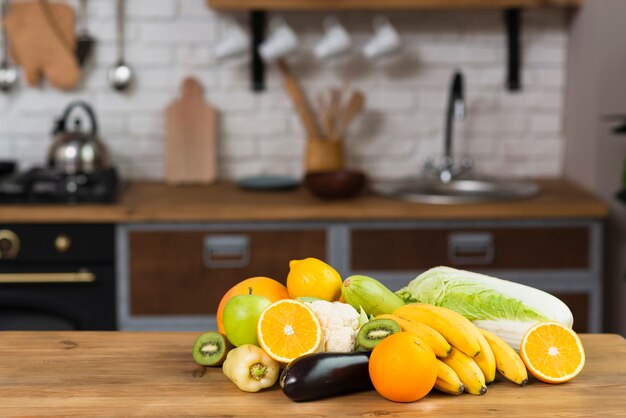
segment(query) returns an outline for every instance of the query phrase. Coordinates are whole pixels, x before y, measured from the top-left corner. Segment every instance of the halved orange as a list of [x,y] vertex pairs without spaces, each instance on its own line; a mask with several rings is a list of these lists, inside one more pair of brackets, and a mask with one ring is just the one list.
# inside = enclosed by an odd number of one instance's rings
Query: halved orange
[[570,380],[580,373],[585,363],[585,351],[578,335],[564,324],[556,321],[544,321],[536,324],[527,331],[522,340],[520,348],[520,355],[528,370],[539,380],[549,383],[562,383]]
[[298,357],[317,351],[322,341],[322,329],[319,321],[312,309],[300,301],[289,299],[283,299],[271,304],[262,311],[257,326],[257,335],[261,346],[268,355],[279,362],[288,363]]

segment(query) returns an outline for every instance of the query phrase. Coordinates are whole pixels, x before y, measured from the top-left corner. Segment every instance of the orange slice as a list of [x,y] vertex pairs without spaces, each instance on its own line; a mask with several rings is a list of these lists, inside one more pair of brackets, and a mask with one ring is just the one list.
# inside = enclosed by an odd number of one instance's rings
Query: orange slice
[[539,380],[549,383],[562,383],[570,380],[580,373],[585,363],[585,354],[583,346],[577,334],[565,325],[555,321],[544,321],[536,324],[527,331],[522,340],[520,350],[520,355],[528,370]]
[[312,353],[317,351],[322,341],[322,329],[319,321],[313,310],[301,302],[290,299],[282,299],[268,306],[262,312],[257,325],[257,335],[261,346],[268,355],[279,362],[287,363],[302,355]]

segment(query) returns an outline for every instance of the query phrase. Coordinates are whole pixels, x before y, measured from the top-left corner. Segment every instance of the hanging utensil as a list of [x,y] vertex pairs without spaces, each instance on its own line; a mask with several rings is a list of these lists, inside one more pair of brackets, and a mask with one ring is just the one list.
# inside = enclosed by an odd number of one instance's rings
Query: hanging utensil
[[87,0],[80,0],[78,11],[78,27],[76,43],[76,55],[79,65],[82,67],[87,59],[90,55],[93,49],[93,45],[95,44],[95,39],[89,34],[87,26]]
[[126,64],[124,56],[124,40],[125,36],[124,29],[124,16],[125,18],[124,0],[117,0],[116,14],[117,24],[117,45],[118,59],[116,63],[109,68],[108,73],[108,80],[110,85],[115,89],[119,91],[124,91],[128,89],[132,82],[134,77],[132,68]]
[[16,68],[10,64],[8,54],[8,46],[7,33],[4,27],[4,18],[6,14],[8,0],[0,0],[0,23],[2,27],[2,57],[0,63],[0,90],[7,92],[11,90],[17,83],[18,73]]

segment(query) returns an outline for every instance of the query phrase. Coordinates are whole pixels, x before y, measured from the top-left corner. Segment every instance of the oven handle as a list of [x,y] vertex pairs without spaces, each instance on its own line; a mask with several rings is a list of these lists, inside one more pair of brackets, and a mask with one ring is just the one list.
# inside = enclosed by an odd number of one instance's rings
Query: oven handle
[[85,269],[82,269],[77,272],[57,273],[0,273],[0,283],[11,284],[34,283],[88,283],[96,281],[96,276],[91,272]]

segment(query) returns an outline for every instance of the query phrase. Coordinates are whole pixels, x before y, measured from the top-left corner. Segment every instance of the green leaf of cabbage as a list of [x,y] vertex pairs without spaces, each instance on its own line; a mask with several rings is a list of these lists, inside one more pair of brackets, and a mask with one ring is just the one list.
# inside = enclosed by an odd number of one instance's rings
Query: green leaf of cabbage
[[360,309],[358,323],[359,328],[371,320],[368,316],[364,309],[361,306]]
[[405,287],[395,293],[407,303],[416,302],[432,304],[449,308],[463,315],[471,321],[482,320],[542,321],[548,319],[544,315],[518,299],[503,294],[468,275],[462,270],[441,267],[432,269],[422,274],[412,281]]

